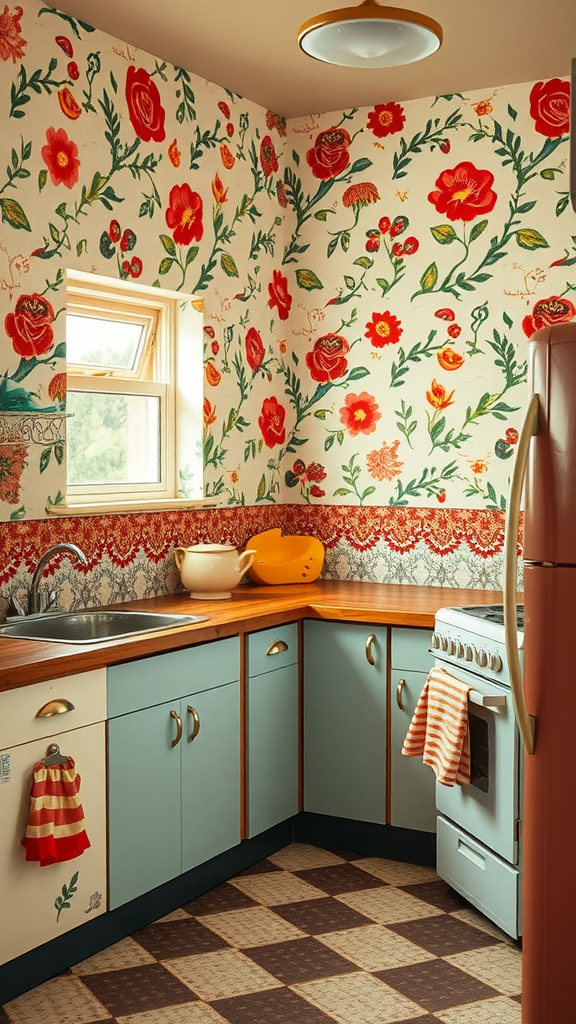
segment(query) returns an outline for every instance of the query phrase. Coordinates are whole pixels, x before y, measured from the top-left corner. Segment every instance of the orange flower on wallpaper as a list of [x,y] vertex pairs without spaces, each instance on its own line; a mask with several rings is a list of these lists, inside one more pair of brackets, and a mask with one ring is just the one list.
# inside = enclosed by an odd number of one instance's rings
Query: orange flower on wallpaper
[[69,88],[66,87],[58,92],[58,100],[63,114],[71,120],[76,120],[81,114],[81,108],[77,102]]
[[211,402],[206,398],[204,398],[203,407],[203,421],[206,427],[212,424],[216,421],[216,406],[213,406]]
[[28,42],[21,36],[21,27],[20,23],[23,13],[22,7],[17,6],[11,14],[7,3],[0,15],[0,57],[3,61],[7,61],[11,59],[14,64],[24,56],[24,49]]
[[231,151],[227,145],[222,145],[220,148],[220,152],[221,158],[223,165],[226,169],[232,169],[235,163],[235,158]]
[[216,202],[220,204],[227,202],[228,188],[224,188],[223,183],[217,171],[212,183],[212,193]]
[[470,468],[475,475],[478,475],[488,470],[488,465],[486,459],[477,459],[477,460],[470,462]]
[[357,395],[352,393],[347,395],[345,399],[345,406],[340,409],[340,420],[344,425],[352,438],[360,433],[367,434],[375,432],[377,421],[381,418],[381,414],[378,410],[378,405],[374,398],[365,391]]
[[437,354],[437,359],[442,369],[450,371],[459,369],[463,364],[465,360],[463,356],[455,352],[450,348],[446,348]]
[[175,168],[179,167],[181,158],[181,153],[177,145],[177,141],[175,138],[168,149],[168,155],[170,160],[172,164]]
[[376,187],[374,184],[367,182],[365,183],[357,183],[350,186],[346,189],[342,197],[342,202],[345,207],[363,207],[375,203],[380,200],[380,196]]
[[67,385],[67,375],[64,373],[58,373],[53,376],[48,385],[48,393],[50,398],[55,402],[62,403],[66,401]]
[[366,464],[368,471],[373,478],[380,481],[393,479],[400,474],[404,463],[397,458],[397,453],[400,441],[396,440],[390,445],[383,443],[380,449],[374,450],[367,455]]
[[210,386],[215,387],[220,383],[221,379],[221,375],[215,365],[212,361],[208,361],[205,366],[205,372],[207,381]]
[[431,390],[426,392],[426,396],[428,401],[435,409],[440,410],[444,409],[453,404],[452,398],[454,394],[454,390],[448,394],[445,387],[438,383],[436,379],[433,379],[431,385]]

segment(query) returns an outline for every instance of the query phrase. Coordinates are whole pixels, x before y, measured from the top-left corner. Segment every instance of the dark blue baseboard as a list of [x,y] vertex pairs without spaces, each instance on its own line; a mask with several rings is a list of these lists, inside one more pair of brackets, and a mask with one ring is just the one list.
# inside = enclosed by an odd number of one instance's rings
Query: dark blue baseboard
[[307,812],[303,812],[294,819],[294,841],[354,852],[367,856],[373,856],[435,867],[436,861],[436,834],[431,833]]

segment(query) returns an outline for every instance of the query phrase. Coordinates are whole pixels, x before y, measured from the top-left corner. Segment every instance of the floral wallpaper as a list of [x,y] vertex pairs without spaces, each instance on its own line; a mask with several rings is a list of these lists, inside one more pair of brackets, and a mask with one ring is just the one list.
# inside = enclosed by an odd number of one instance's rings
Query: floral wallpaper
[[[14,524],[46,517],[46,507],[63,502],[66,476],[65,268],[165,287],[202,300],[204,311],[203,447],[205,495],[225,507],[259,506],[265,527],[274,506],[315,506],[344,507],[349,523],[359,523],[364,506],[375,507],[381,520],[396,524],[395,509],[429,510],[423,546],[436,511],[455,524],[462,509],[501,519],[526,393],[527,340],[535,328],[575,316],[576,250],[568,191],[569,83],[561,78],[401,103],[385,100],[372,107],[286,119],[33,0],[0,11],[0,115],[3,131],[0,190],[0,520]],[[333,560],[326,570],[335,575],[393,576],[393,565],[357,566],[348,546],[349,562]],[[395,560],[394,528],[372,538]],[[468,566],[462,585],[495,586]],[[183,496],[187,496],[185,454],[179,470]],[[407,582],[435,575],[413,567]],[[474,549],[473,528],[467,550],[484,559],[496,557]]]

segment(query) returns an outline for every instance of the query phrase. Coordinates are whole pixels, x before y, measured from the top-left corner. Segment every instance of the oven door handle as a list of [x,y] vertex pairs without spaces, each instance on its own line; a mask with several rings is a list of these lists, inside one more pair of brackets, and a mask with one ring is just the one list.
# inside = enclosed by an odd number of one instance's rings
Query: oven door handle
[[474,690],[470,690],[468,696],[468,702],[489,709],[505,708],[507,705],[507,699],[505,695],[486,695]]
[[538,432],[538,413],[539,403],[538,396],[533,394],[529,400],[518,441],[507,507],[505,530],[503,600],[505,641],[515,716],[526,752],[531,755],[534,751],[534,719],[529,715],[526,703],[522,671],[518,649],[517,616],[517,553],[520,506],[531,440]]

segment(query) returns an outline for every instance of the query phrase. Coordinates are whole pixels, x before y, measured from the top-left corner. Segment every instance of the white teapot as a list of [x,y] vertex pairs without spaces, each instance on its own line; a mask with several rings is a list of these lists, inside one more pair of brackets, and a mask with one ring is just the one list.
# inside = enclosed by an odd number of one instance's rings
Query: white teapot
[[234,546],[230,545],[201,543],[190,547],[179,547],[174,549],[174,557],[180,573],[183,586],[190,591],[190,598],[210,600],[230,598],[232,589],[236,586],[252,564],[256,552],[251,549],[240,554]]

